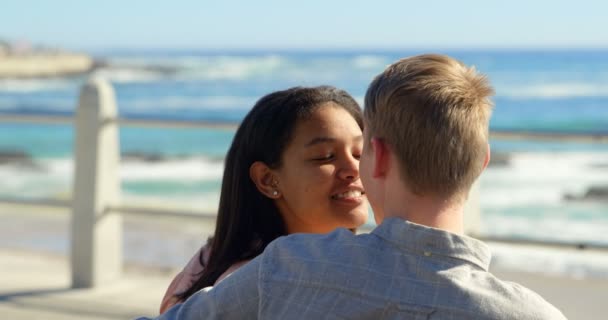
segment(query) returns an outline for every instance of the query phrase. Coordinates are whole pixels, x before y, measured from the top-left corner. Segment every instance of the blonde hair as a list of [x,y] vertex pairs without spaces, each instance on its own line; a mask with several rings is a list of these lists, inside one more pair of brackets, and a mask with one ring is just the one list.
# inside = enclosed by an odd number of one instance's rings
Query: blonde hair
[[436,194],[451,196],[466,193],[482,171],[487,150],[489,120],[493,104],[489,97],[494,93],[485,76],[477,73],[474,67],[468,67],[456,60],[445,55],[427,54],[402,59],[391,65],[374,79],[366,92],[364,113],[366,122],[367,138],[374,137],[384,140],[396,155],[404,182],[415,194]]

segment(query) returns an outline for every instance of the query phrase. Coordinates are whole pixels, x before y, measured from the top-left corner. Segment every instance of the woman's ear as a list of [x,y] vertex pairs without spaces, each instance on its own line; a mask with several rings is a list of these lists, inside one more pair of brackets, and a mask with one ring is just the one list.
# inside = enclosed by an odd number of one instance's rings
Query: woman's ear
[[277,199],[281,197],[281,194],[278,188],[278,184],[271,169],[264,163],[260,161],[255,161],[250,167],[249,173],[251,179],[261,193],[269,198],[273,199]]

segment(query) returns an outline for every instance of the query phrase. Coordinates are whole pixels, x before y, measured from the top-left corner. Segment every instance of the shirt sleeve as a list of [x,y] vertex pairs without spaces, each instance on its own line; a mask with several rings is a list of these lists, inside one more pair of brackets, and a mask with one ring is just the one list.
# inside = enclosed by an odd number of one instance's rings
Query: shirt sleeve
[[[174,320],[181,319],[185,320],[206,319],[230,319],[259,318],[259,308],[261,295],[259,291],[260,284],[261,255],[236,271],[213,287],[208,287],[201,290],[194,294],[185,302],[174,306],[166,312],[155,319],[162,320]],[[138,320],[150,319],[152,318],[138,318]]]

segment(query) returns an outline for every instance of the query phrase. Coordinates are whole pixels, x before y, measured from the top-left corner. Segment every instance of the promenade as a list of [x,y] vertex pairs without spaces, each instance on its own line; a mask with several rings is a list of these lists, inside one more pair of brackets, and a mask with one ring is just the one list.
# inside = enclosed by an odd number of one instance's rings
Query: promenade
[[162,295],[173,277],[212,231],[213,225],[205,220],[193,218],[153,217],[136,215],[125,217],[123,231],[124,272],[119,279],[103,283],[93,289],[72,289],[69,258],[67,254],[70,247],[70,211],[66,208],[51,208],[40,206],[29,206],[0,204],[0,320],[104,319],[130,319],[138,316],[157,314]]
[[158,312],[159,303],[164,289],[170,281],[170,275],[156,270],[133,267],[127,267],[122,278],[94,289],[70,289],[69,265],[67,259],[63,256],[34,252],[0,249],[0,272],[2,279],[0,289],[0,319],[15,320],[89,319],[93,320],[112,319],[129,319],[144,315],[152,315]]
[[[125,220],[125,265],[122,277],[93,289],[71,289],[68,257],[62,252],[69,239],[69,215],[66,209],[47,209],[41,212],[40,208],[2,205],[0,209],[0,306],[0,319],[20,320],[89,319],[130,319],[143,315],[155,315],[164,291],[175,273],[193,253],[206,234],[211,231],[210,223],[182,218],[163,217],[155,220],[145,216],[132,216]],[[534,273],[519,272],[511,270],[491,270],[499,277],[520,283],[534,290],[559,308],[570,319],[605,319],[605,298],[608,287],[608,279],[578,279]]]

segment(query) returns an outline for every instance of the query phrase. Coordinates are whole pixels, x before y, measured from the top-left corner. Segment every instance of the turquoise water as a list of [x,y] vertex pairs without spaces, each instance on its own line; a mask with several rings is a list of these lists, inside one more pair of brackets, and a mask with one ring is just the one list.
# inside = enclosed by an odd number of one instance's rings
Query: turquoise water
[[[115,88],[120,115],[126,117],[183,120],[202,120],[238,122],[261,95],[291,86],[331,84],[346,89],[361,102],[369,81],[387,65],[398,58],[419,52],[413,51],[319,52],[204,52],[171,51],[167,52],[96,52],[109,66],[97,72],[110,80]],[[608,243],[608,202],[574,202],[565,200],[565,195],[582,195],[591,186],[608,185],[608,144],[492,140],[492,152],[509,154],[509,165],[490,167],[481,179],[484,232],[496,235],[522,236]],[[542,131],[608,133],[608,51],[458,51],[449,53],[487,74],[496,89],[495,108],[491,124],[492,129]],[[122,187],[126,198],[164,199],[194,206],[213,206],[217,201],[225,154],[235,132],[228,130],[194,129],[166,129],[122,127],[120,131],[121,152],[126,155],[135,153],[156,156],[156,162],[130,157],[121,166]],[[0,195],[24,197],[66,197],[71,191],[73,131],[69,125],[0,124],[0,151],[22,151],[31,156],[35,166],[25,166],[14,163],[0,164]],[[68,115],[73,113],[84,77],[41,79],[0,79],[0,113]]]
[[[168,157],[203,155],[216,159],[222,159],[227,151],[234,134],[234,130],[192,129],[177,129],[133,128],[127,127],[120,129],[120,140],[121,152],[138,152],[164,155]],[[74,135],[72,127],[67,125],[12,124],[0,124],[0,150],[22,150],[36,158],[58,158],[71,157],[73,151]]]

